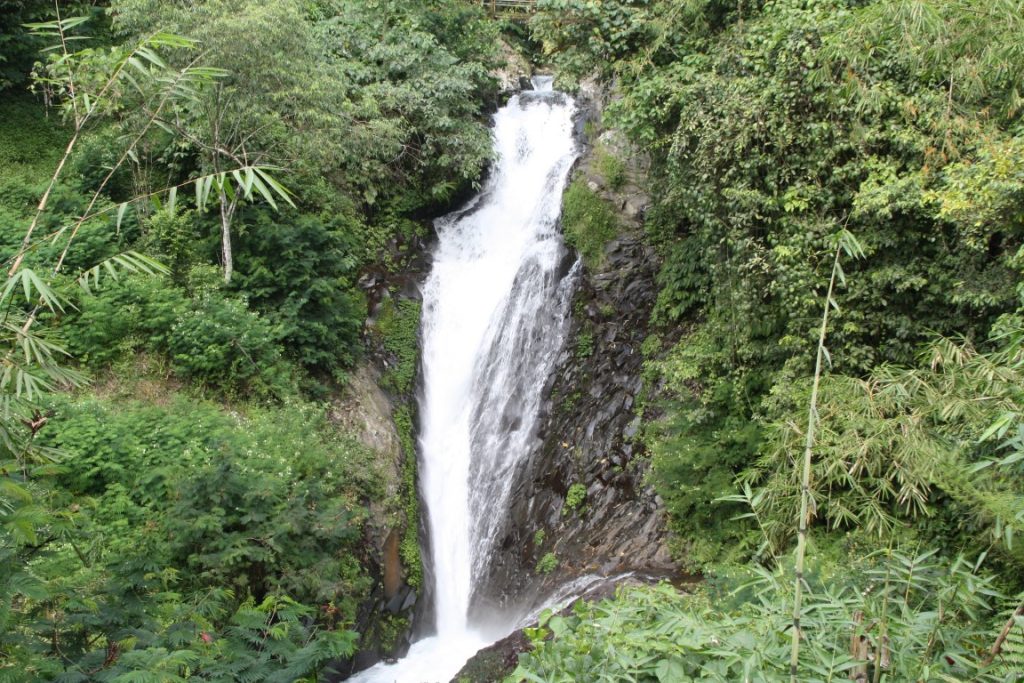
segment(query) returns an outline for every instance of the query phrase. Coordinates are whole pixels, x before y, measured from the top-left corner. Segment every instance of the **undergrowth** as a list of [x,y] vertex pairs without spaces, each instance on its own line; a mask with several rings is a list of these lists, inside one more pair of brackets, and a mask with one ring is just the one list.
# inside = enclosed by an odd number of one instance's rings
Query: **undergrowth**
[[615,238],[619,229],[618,220],[612,208],[601,198],[587,187],[584,181],[577,179],[570,184],[563,197],[563,210],[562,219],[565,238],[567,243],[579,251],[587,268],[593,271],[599,270],[604,264],[605,258],[604,250],[608,242]]

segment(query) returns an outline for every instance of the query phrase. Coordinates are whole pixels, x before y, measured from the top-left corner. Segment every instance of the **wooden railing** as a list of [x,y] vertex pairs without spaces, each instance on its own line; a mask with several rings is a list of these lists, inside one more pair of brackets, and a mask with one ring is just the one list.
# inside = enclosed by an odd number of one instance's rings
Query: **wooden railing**
[[536,11],[537,0],[481,0],[481,4],[489,11],[492,16],[506,18],[526,18],[531,14]]

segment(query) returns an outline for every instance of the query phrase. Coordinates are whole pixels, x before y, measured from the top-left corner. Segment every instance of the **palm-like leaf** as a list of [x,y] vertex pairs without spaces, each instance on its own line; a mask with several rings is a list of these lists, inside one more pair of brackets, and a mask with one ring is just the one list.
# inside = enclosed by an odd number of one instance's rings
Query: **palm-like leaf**
[[79,286],[87,293],[92,293],[92,289],[100,284],[102,275],[117,280],[122,273],[166,274],[169,272],[168,268],[156,260],[135,251],[127,251],[120,254],[114,255],[83,272],[77,279]]

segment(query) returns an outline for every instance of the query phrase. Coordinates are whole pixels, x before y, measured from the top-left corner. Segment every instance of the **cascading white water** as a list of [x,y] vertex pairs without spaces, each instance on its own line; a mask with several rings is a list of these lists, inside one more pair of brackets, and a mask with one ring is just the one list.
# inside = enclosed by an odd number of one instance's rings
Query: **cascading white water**
[[462,210],[436,222],[439,238],[431,273],[423,289],[423,394],[421,400],[421,491],[428,515],[436,634],[414,643],[406,657],[394,665],[379,665],[351,679],[368,683],[418,683],[449,680],[473,653],[516,627],[517,614],[475,622],[471,603],[476,580],[486,569],[495,531],[505,512],[514,467],[537,446],[536,425],[544,386],[563,344],[575,267],[566,273],[566,252],[558,228],[562,193],[576,153],[573,131],[574,102],[569,97],[551,90],[551,78],[536,78],[534,91],[515,96],[494,117],[494,139],[499,157],[483,192]]

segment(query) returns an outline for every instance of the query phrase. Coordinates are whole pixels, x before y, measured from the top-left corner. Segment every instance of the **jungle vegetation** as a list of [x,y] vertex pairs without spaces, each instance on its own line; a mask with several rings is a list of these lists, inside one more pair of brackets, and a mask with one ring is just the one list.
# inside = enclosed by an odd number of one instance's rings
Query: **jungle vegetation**
[[[397,360],[381,384],[398,398],[409,393],[415,369],[415,304],[369,301],[360,276],[408,270],[425,223],[470,191],[491,158],[486,113],[494,98],[500,26],[469,0],[205,0],[201,2],[0,0],[0,245],[6,281],[0,291],[0,681],[313,681],[360,645],[356,611],[369,586],[363,535],[370,505],[383,499],[385,474],[373,454],[331,419],[330,402],[371,346]],[[563,88],[593,75],[617,91],[604,119],[652,160],[645,236],[662,260],[648,352],[644,441],[651,458],[649,477],[667,506],[676,558],[705,580],[687,595],[666,586],[625,590],[616,599],[542,617],[513,680],[1014,681],[1024,670],[1024,376],[1024,161],[1021,123],[1024,19],[1018,0],[540,0],[540,12],[511,36],[556,69]],[[615,224],[575,187],[568,200],[600,233],[568,235],[595,268]],[[415,529],[415,501],[405,498],[394,512]],[[402,556],[416,563],[415,532],[403,538]],[[402,439],[411,443],[412,419],[401,410]]]
[[[401,273],[425,231],[423,218],[440,213],[470,190],[491,156],[487,111],[494,101],[497,28],[478,7],[462,2],[208,0],[196,3],[13,0],[0,3],[0,258],[3,262],[0,396],[0,681],[314,681],[359,648],[358,613],[372,589],[365,529],[371,503],[416,530],[415,467],[407,464],[401,501],[386,501],[382,460],[333,418],[331,405],[370,346],[398,358],[400,375],[387,387],[399,403],[409,397],[416,350],[403,311],[366,328],[371,301],[357,282],[362,273]],[[418,548],[402,549],[408,564],[418,563]]]
[[1024,543],[1024,405],[1020,379],[1024,350],[1022,100],[1024,19],[1019,2],[1003,0],[543,0],[531,29],[566,86],[595,74],[618,89],[604,123],[624,132],[652,162],[646,237],[661,253],[660,291],[647,348],[649,478],[666,502],[678,558],[707,579],[692,597],[642,588],[546,621],[516,674],[516,680],[919,681],[1012,681],[1024,676]]

